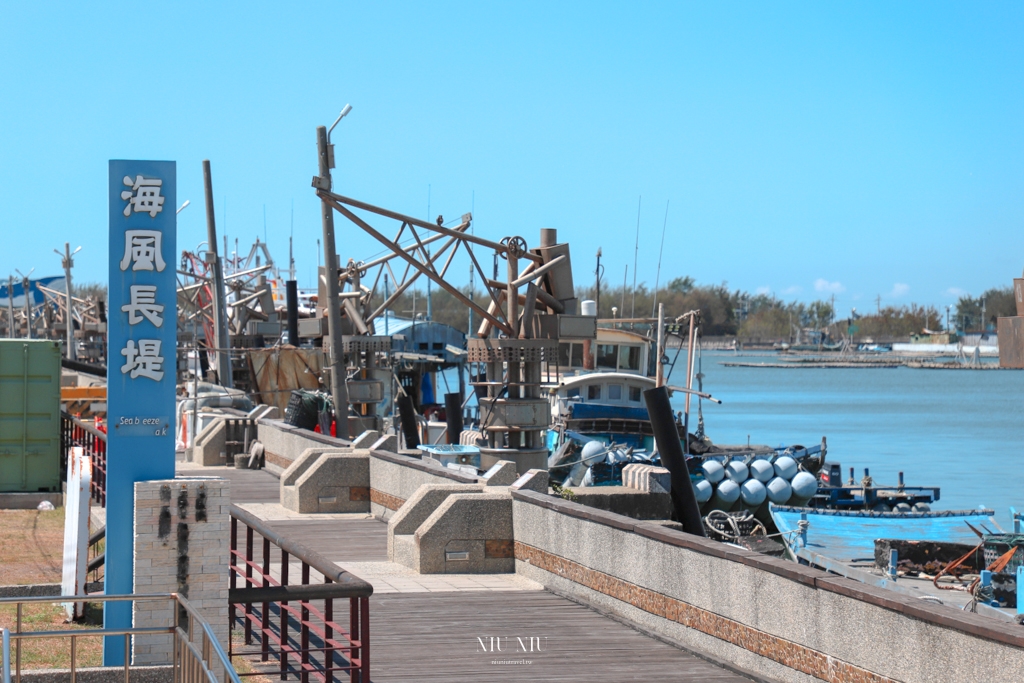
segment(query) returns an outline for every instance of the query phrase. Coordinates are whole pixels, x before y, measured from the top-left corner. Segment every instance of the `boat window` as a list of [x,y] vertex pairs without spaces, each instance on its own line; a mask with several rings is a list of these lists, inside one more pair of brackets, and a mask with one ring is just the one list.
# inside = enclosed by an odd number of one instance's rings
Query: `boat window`
[[629,389],[629,395],[630,401],[641,402],[641,388],[636,386],[631,386]]
[[568,398],[574,398],[579,397],[580,391],[578,387],[572,388],[567,390],[566,394]]
[[424,342],[419,342],[418,345],[419,350],[424,350],[422,351],[428,350],[428,343]]
[[640,371],[640,346],[624,345],[619,346],[619,364],[618,366],[620,370],[629,370]]
[[443,350],[444,346],[443,342],[434,342],[432,345],[433,350],[437,351],[439,350]]
[[609,400],[621,400],[622,396],[622,385],[614,384],[608,385],[608,396]]
[[595,385],[587,385],[587,398],[590,400],[601,400],[601,385]]
[[558,352],[558,364],[562,367],[570,367],[570,352],[571,344],[566,342],[559,343]]
[[584,367],[583,354],[583,345],[578,343],[573,343],[572,346],[571,367]]
[[597,353],[596,364],[598,368],[617,369],[617,363],[618,345],[610,344],[599,344],[597,348]]

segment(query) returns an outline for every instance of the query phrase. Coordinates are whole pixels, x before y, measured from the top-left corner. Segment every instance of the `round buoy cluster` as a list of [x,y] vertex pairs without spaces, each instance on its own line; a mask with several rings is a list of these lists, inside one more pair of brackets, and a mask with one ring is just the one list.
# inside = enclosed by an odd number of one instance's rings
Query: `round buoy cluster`
[[711,510],[733,511],[743,509],[755,511],[769,502],[780,505],[803,506],[815,495],[818,485],[816,477],[808,472],[801,470],[796,460],[786,454],[772,459],[755,459],[749,462],[739,459],[730,460],[724,463],[710,458],[701,465],[700,472],[704,477],[693,482],[697,499],[703,514]]

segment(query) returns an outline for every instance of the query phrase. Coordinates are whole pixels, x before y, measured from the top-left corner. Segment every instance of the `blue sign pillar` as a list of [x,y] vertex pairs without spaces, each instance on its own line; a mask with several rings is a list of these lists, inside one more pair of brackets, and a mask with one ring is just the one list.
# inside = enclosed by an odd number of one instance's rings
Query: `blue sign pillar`
[[[108,406],[105,590],[106,595],[124,595],[133,593],[134,482],[175,477],[174,441],[176,366],[176,166],[175,162],[110,160],[109,165],[109,264],[107,356]],[[104,627],[109,628],[131,628],[132,602],[104,602]],[[102,663],[107,666],[124,665],[124,637],[105,637]]]

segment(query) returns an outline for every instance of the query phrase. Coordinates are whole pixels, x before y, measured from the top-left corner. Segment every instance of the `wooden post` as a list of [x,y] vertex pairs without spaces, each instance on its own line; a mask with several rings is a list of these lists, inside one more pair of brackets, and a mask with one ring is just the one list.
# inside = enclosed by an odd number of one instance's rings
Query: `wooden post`
[[225,303],[224,278],[222,264],[217,251],[217,239],[213,198],[210,160],[203,160],[202,165],[203,169],[208,237],[208,253],[212,255],[212,263],[209,264],[213,273],[213,280],[211,284],[213,291],[213,322],[214,340],[207,340],[207,344],[213,346],[219,384],[230,389],[233,385],[229,352],[230,342],[227,320],[227,308]]
[[[327,366],[329,370],[331,391],[335,410],[336,436],[342,439],[349,439],[348,418],[348,399],[346,381],[346,365],[344,356],[338,288],[338,268],[334,229],[333,208],[325,201],[321,201],[325,273],[327,281],[325,285],[327,300],[328,330],[330,341],[330,352]],[[317,137],[319,172],[318,182],[325,190],[330,190],[331,184],[329,149],[326,126],[318,126]]]

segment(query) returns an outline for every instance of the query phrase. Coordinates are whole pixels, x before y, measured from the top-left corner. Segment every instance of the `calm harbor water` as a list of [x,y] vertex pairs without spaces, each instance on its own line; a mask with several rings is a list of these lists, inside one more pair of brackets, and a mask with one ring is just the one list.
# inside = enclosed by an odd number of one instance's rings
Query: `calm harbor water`
[[[993,508],[998,522],[1007,529],[1010,505],[1024,511],[1024,371],[995,371],[898,369],[788,369],[725,367],[719,363],[730,359],[769,363],[774,354],[703,353],[704,390],[723,401],[722,405],[702,403],[707,435],[716,443],[750,443],[816,445],[824,435],[828,442],[828,461],[842,463],[845,479],[853,465],[858,482],[867,466],[875,482],[896,484],[898,471],[904,471],[907,486],[941,486],[941,498],[935,509]],[[677,394],[672,401],[677,410],[682,408],[682,396]],[[695,401],[691,406],[691,430],[695,429]]]

